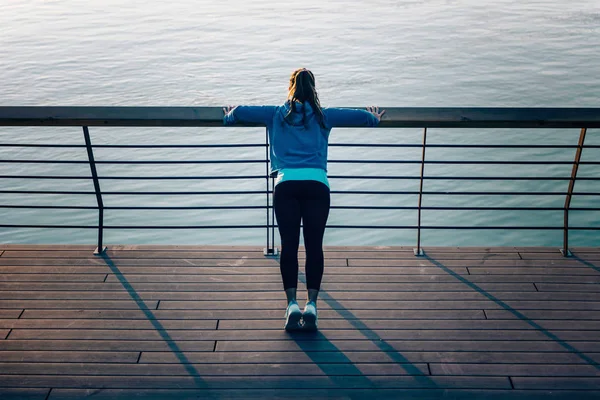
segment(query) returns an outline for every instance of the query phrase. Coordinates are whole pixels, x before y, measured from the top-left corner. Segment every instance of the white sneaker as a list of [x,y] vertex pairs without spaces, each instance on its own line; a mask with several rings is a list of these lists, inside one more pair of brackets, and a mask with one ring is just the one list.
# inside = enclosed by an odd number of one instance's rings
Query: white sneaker
[[300,321],[302,317],[302,313],[297,303],[298,302],[290,302],[286,310],[285,317],[286,317],[285,330],[287,331],[300,330],[301,328]]
[[306,303],[303,314],[303,318],[304,324],[303,326],[304,330],[315,331],[317,330],[318,319],[316,305],[314,302],[310,301]]

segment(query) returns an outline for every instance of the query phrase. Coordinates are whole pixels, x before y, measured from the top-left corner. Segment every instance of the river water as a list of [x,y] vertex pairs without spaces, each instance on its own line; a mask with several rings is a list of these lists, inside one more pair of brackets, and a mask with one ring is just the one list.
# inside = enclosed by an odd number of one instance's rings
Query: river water
[[[127,106],[220,106],[226,104],[278,104],[284,101],[290,72],[301,66],[313,70],[323,106],[440,107],[444,106],[537,107],[600,107],[600,51],[600,0],[477,1],[307,0],[301,2],[180,0],[176,2],[93,0],[85,1],[2,1],[0,14],[0,105]],[[170,144],[261,143],[265,131],[254,128],[91,128],[93,144]],[[248,229],[146,230],[109,230],[105,234],[106,243],[133,244],[265,244],[264,230]],[[264,225],[265,210],[207,211],[109,211],[105,213],[105,225]],[[562,230],[424,230],[423,245],[499,246],[516,245],[561,246]],[[557,144],[576,145],[579,130],[430,129],[428,143]],[[424,211],[423,224],[439,226],[562,226],[563,211]],[[104,165],[99,165],[100,176],[200,176],[264,174],[263,164],[143,165]],[[186,149],[96,149],[96,160],[263,159],[264,148]],[[264,190],[264,179],[250,180],[101,180],[102,191]],[[429,160],[573,160],[575,149],[428,149]],[[153,206],[264,205],[264,195],[199,196],[144,196],[108,195],[103,198],[106,206]],[[428,164],[425,175],[461,176],[570,176],[571,165],[507,166]],[[562,207],[565,198],[561,196],[424,196],[424,206],[491,206]],[[424,190],[473,191],[566,191],[568,181],[501,181],[427,180]],[[95,225],[98,219],[96,211],[40,210],[0,208],[1,224]],[[366,229],[327,229],[326,245],[414,245],[417,236],[414,230]],[[96,231],[89,229],[47,229],[1,228],[0,243],[95,243]],[[0,144],[41,143],[84,144],[81,128],[4,128],[0,128]],[[416,211],[364,210],[332,210],[329,222],[335,225],[416,225]],[[421,129],[339,129],[332,132],[331,143],[421,143]],[[0,164],[0,175],[62,175],[87,177],[91,172],[86,164]],[[419,160],[420,148],[395,149],[331,147],[330,159],[370,159]],[[419,175],[419,164],[348,164],[330,163],[330,175]],[[39,149],[0,146],[0,159],[26,159],[87,160],[84,148]],[[3,190],[94,190],[90,180],[4,179],[0,179]],[[96,205],[94,196],[0,194],[0,204]],[[418,190],[418,180],[361,180],[331,179],[332,190]],[[338,195],[331,197],[334,205],[416,206],[415,195]],[[600,212],[571,212],[571,225],[600,227]],[[597,231],[572,231],[570,239],[573,246],[599,246]],[[574,196],[572,207],[598,206],[598,196]],[[598,181],[578,181],[576,191],[600,192]],[[581,166],[580,177],[600,176],[598,165]],[[583,161],[600,161],[600,149],[586,149]],[[589,130],[586,144],[600,145],[598,130]]]

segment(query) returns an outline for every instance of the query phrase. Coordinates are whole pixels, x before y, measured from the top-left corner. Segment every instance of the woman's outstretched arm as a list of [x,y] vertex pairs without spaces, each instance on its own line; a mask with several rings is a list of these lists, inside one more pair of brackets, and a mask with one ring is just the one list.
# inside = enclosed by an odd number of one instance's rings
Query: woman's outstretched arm
[[382,115],[385,113],[385,110],[379,111],[378,107],[368,107],[367,110],[357,109],[325,108],[323,110],[328,124],[332,127],[364,126],[373,127],[378,125]]
[[274,106],[230,106],[223,108],[225,114],[223,119],[224,125],[232,125],[237,122],[260,123],[267,125],[271,124],[276,107]]

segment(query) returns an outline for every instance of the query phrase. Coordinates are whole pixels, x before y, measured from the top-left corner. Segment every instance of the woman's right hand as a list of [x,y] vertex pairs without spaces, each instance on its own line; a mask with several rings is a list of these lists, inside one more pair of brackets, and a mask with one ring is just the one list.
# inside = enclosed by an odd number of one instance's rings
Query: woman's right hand
[[379,113],[379,108],[375,106],[371,106],[366,108],[367,111],[374,115],[378,122],[379,121],[380,121],[382,116],[385,112],[385,110],[383,110],[380,112]]
[[236,107],[234,106],[229,105],[223,108],[223,110],[225,115],[229,114],[230,111]]

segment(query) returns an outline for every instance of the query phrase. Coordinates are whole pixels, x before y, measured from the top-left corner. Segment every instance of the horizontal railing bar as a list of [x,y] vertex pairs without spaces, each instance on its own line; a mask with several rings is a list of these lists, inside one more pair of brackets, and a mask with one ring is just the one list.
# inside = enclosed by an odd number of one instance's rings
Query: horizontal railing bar
[[[105,205],[104,210],[207,210],[230,209],[259,209],[272,208],[272,206],[182,206],[174,207],[152,206],[122,206],[106,207]],[[484,210],[500,211],[564,211],[564,207],[457,207],[443,206],[439,207],[433,206],[421,207],[421,209],[425,210],[486,211]],[[331,206],[330,209],[347,209],[370,210],[418,210],[417,206]],[[0,205],[0,208],[46,209],[98,209],[98,206],[56,206],[34,205]],[[600,211],[600,207],[581,207],[579,208],[570,208],[569,211]]]
[[[214,195],[237,194],[265,194],[268,192],[264,191],[217,191],[195,192],[102,192],[103,195]],[[82,195],[95,194],[95,192],[73,191],[47,191],[7,190],[0,190],[0,193],[9,194],[9,193],[18,194],[80,194]]]
[[[471,165],[481,164],[516,165],[573,165],[573,161],[552,161],[548,160],[542,161],[521,161],[489,160],[471,160],[467,161],[449,160],[426,160],[424,164],[448,164]],[[341,163],[362,164],[360,163],[369,164],[420,164],[423,162],[419,160],[329,160],[328,163]],[[588,161],[578,163],[581,165],[585,164],[590,165],[600,165],[600,161]]]
[[[528,149],[575,149],[579,146],[573,145],[536,145],[532,144],[516,145],[486,144],[428,144],[427,148],[483,148]],[[262,143],[254,144],[204,144],[156,145],[92,145],[93,148],[137,148],[141,149],[150,148],[229,148],[256,147],[264,147],[268,145]],[[329,147],[366,147],[389,148],[421,148],[422,144],[360,143],[330,143]],[[44,148],[85,148],[85,145],[69,144],[32,144],[10,143],[1,143],[0,147],[21,147]],[[585,148],[600,148],[600,145],[586,145]]]
[[[255,143],[257,144],[200,144],[160,145],[104,145],[100,144],[90,146],[93,148],[137,148],[141,149],[148,148],[231,148],[254,147],[265,147],[268,145],[266,144]],[[85,148],[86,145],[74,145],[65,144],[67,145],[57,144],[32,144],[10,143],[1,143],[0,147],[21,147],[44,148]]]
[[[221,225],[175,226],[111,226],[104,225],[103,229],[136,229],[140,230],[147,229],[263,229],[268,227],[268,225]],[[561,227],[519,226],[421,226],[421,229],[434,229],[443,230],[447,229],[476,230],[502,230],[506,229],[525,230],[561,230],[565,228]],[[0,224],[0,228],[20,228],[63,229],[98,229],[100,226],[76,225],[28,225],[6,224]],[[418,226],[364,225],[327,225],[326,227],[332,229],[416,229]],[[598,230],[600,227],[571,227],[568,229],[577,230]],[[279,226],[275,225],[276,229]]]
[[[247,176],[210,176],[188,177],[168,176],[170,177],[151,177],[117,176],[97,177],[101,180],[199,180],[208,179],[206,180],[217,179],[227,180],[236,179],[265,179],[265,175],[249,175]],[[0,175],[0,179],[53,179],[76,180],[80,179],[83,180],[88,180],[93,178],[89,176],[51,176],[21,175]]]
[[[579,147],[576,145],[537,145],[533,144],[513,145],[491,144],[427,144],[426,148],[489,148],[496,149],[496,148],[515,149],[575,149]],[[329,143],[329,147],[365,147],[388,148],[422,148],[422,144],[402,144],[380,143]],[[585,148],[600,148],[600,145],[586,145]]]
[[[509,180],[570,180],[570,177],[495,177],[473,176],[424,176],[423,179],[428,180]],[[417,176],[354,176],[332,175],[327,177],[330,179],[363,179],[367,180],[374,179],[383,180],[387,179],[396,180],[417,180],[421,178]],[[579,177],[578,180],[588,180],[593,181],[600,180],[600,177]]]
[[[247,176],[178,176],[156,177],[124,176],[113,176],[97,177],[101,180],[224,180],[247,179],[265,179],[265,175],[249,175]],[[476,177],[452,176],[448,177],[436,176],[427,176],[423,179],[430,180],[504,180],[508,181],[531,180],[570,180],[570,177]],[[0,179],[53,179],[62,180],[86,180],[93,179],[89,176],[53,176],[31,175],[0,175]],[[369,180],[373,179],[380,180],[417,180],[421,178],[417,176],[353,176],[333,175],[327,177],[330,179],[358,179]],[[578,180],[596,181],[600,181],[600,177],[579,177]]]
[[[161,161],[96,161],[96,164],[123,164],[127,165],[144,164],[217,164],[264,163],[268,160],[177,160],[175,161],[163,160]],[[442,160],[426,160],[425,164],[451,164],[466,165],[483,164],[506,165],[572,165],[573,161],[503,161],[505,160],[491,161],[486,160],[474,161]],[[414,160],[329,160],[328,163],[376,164],[420,164],[422,161]],[[68,160],[0,160],[0,163],[18,163],[29,164],[33,163],[64,164],[88,164],[88,161]],[[600,161],[581,161],[578,165],[600,165]]]
[[268,145],[264,143],[255,143],[245,144],[185,144],[153,145],[93,145],[92,148],[141,148],[139,149],[148,148],[231,148],[254,147],[267,147]]
[[[150,164],[228,164],[251,163],[264,163],[268,160],[182,160],[170,161],[166,160],[160,161],[145,161],[141,160],[139,161],[95,161],[96,164]],[[67,160],[0,160],[0,163],[40,163],[73,164],[89,164],[89,161]]]
[[11,143],[1,143],[0,147],[20,147],[43,148],[85,148],[86,146],[87,145],[69,144],[33,144]]
[[[429,127],[502,128],[600,128],[600,108],[521,108],[459,107],[380,107],[386,111],[379,126],[383,128],[388,127]],[[223,114],[222,107],[75,107],[5,106],[0,108],[0,126],[179,126],[223,126]],[[265,126],[261,124],[245,124],[239,123],[238,126]]]
[[[436,191],[423,191],[422,194],[433,195],[565,195],[565,192],[473,192],[458,192]],[[355,190],[351,191],[331,191],[332,194],[402,194],[411,195],[420,193],[416,191],[364,191]],[[600,192],[576,192],[572,195],[600,195]]]
[[[441,207],[433,206],[422,206],[421,210],[445,210],[468,211],[500,211],[504,210],[509,211],[564,211],[564,207],[461,207],[439,206]],[[378,210],[416,210],[420,207],[412,206],[331,206],[330,209],[356,209],[371,210],[369,209]],[[581,207],[579,208],[570,208],[569,211],[600,211],[600,207]]]
[[[243,229],[264,229],[268,226],[266,225],[219,225],[209,226],[205,225],[195,226],[113,226],[103,225],[103,229]],[[100,226],[86,225],[27,225],[5,224],[1,224],[0,228],[39,228],[46,229],[44,228],[53,229],[98,229]]]
[[[59,206],[51,205],[53,206],[39,205],[0,205],[0,208],[6,208],[29,209],[84,209],[96,210],[100,207],[96,206]],[[108,209],[105,206],[104,209]]]
[[[216,195],[239,194],[264,194],[272,192],[262,191],[207,191],[201,192],[197,191],[193,192],[103,192],[103,195]],[[423,191],[422,194],[433,195],[536,195],[540,196],[549,195],[565,195],[565,192],[457,192],[435,191]],[[0,193],[9,194],[82,194],[82,195],[95,194],[95,192],[71,191],[42,191],[12,190],[0,190]],[[387,194],[408,195],[419,194],[419,191],[370,191],[364,190],[338,191],[334,191],[329,192],[333,194]],[[600,192],[574,192],[573,195],[582,196],[599,196]]]

